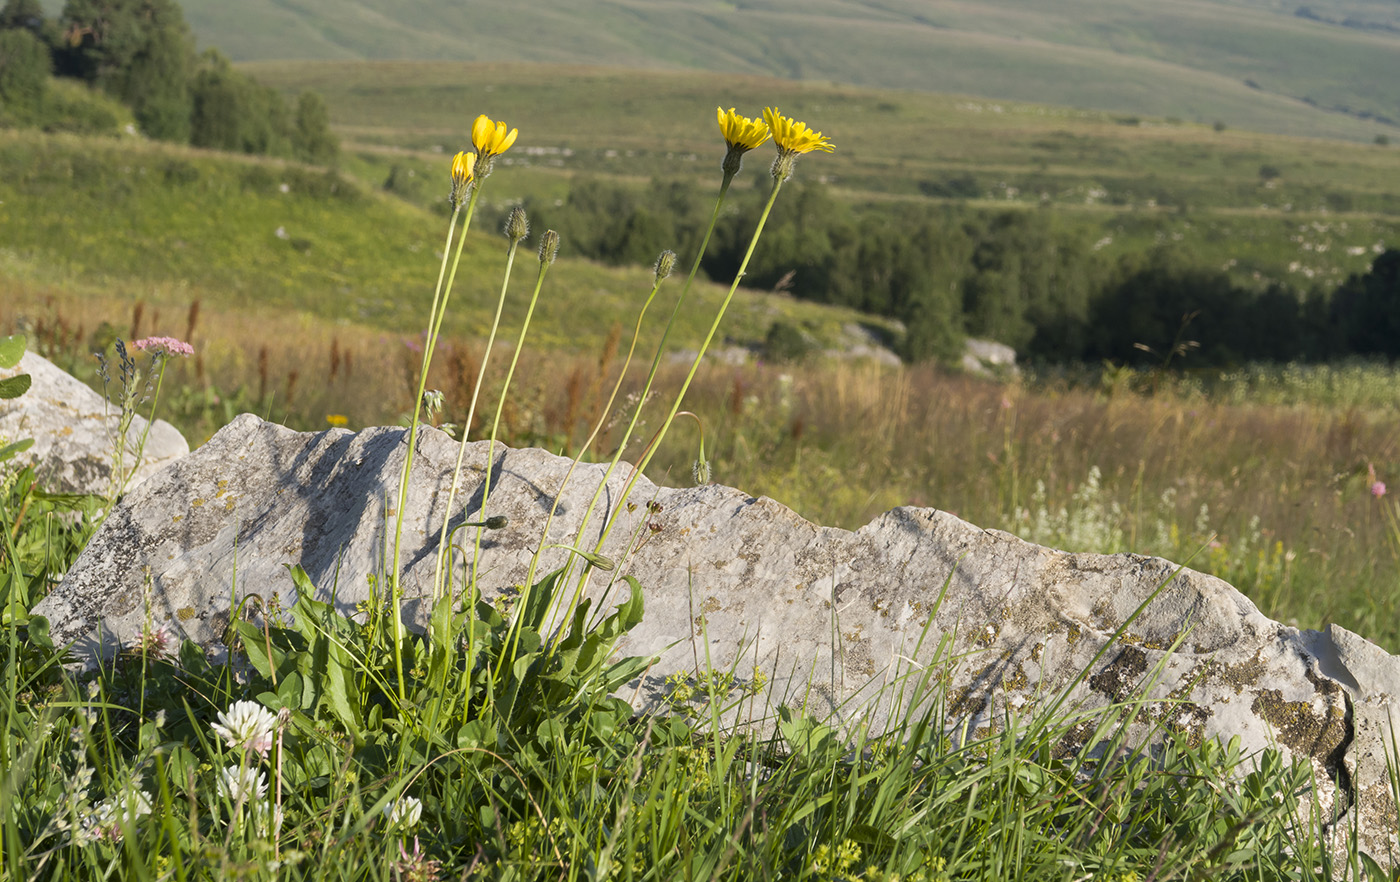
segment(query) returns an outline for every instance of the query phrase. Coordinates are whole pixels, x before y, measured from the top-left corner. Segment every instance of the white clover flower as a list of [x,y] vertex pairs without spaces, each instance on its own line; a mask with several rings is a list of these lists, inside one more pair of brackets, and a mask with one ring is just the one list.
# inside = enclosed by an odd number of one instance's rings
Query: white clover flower
[[117,794],[95,807],[90,815],[82,818],[82,829],[75,831],[74,840],[81,845],[104,839],[114,843],[122,840],[124,828],[135,823],[138,818],[152,814],[151,798],[144,791],[139,790],[129,793]]
[[233,704],[227,713],[220,712],[218,716],[219,722],[211,724],[211,728],[222,738],[229,747],[265,756],[272,746],[277,720],[276,716],[255,701],[238,701]]
[[408,830],[417,825],[421,818],[422,808],[422,801],[409,795],[395,800],[386,806],[383,811],[390,826]]
[[249,767],[239,767],[229,766],[220,772],[220,788],[232,802],[252,803],[259,802],[265,797],[267,789],[267,780],[263,771]]

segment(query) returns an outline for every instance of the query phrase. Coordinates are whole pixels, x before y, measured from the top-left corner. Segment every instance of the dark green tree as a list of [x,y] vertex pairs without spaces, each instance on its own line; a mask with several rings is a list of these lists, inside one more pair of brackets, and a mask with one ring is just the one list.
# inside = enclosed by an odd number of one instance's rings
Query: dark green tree
[[132,59],[119,95],[132,109],[140,128],[147,136],[161,140],[187,142],[190,134],[191,99],[189,81],[192,51],[187,34],[173,27],[165,27],[152,32],[144,45]]
[[1368,273],[1351,275],[1333,294],[1331,306],[1332,320],[1339,330],[1349,353],[1364,355],[1382,355],[1392,359],[1400,357],[1400,250],[1389,249],[1377,257]]
[[338,155],[339,146],[338,141],[330,131],[329,114],[325,101],[319,93],[307,90],[298,96],[292,140],[293,153],[300,161],[321,165],[329,165],[334,163]]
[[45,16],[39,0],[8,0],[0,11],[0,29],[12,29],[21,28],[33,32],[36,36],[40,35],[46,22]]
[[29,124],[38,118],[45,99],[51,64],[49,51],[33,33],[26,29],[0,30],[0,124]]
[[275,90],[261,85],[233,69],[229,61],[211,49],[206,52],[191,85],[192,107],[190,141],[194,146],[255,154],[291,155],[290,119],[286,104]]
[[147,48],[154,35],[171,28],[189,40],[189,30],[179,6],[174,0],[67,0],[59,20],[66,46],[57,59],[60,74],[79,77],[97,85],[118,98],[125,98],[123,92],[128,82],[128,72],[137,56]]

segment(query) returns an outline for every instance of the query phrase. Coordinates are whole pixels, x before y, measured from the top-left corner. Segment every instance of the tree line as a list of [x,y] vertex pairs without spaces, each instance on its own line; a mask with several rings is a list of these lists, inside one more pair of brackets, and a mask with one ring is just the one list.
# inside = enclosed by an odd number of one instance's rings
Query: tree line
[[38,0],[6,0],[0,15],[0,125],[93,130],[101,128],[101,119],[90,124],[70,118],[76,109],[48,94],[51,76],[80,81],[128,106],[141,132],[150,138],[230,151],[290,157],[314,164],[330,164],[338,157],[338,143],[329,128],[329,115],[323,98],[315,92],[302,92],[292,107],[275,91],[234,70],[229,61],[213,48],[196,54],[194,38],[175,0],[67,0],[57,19],[47,19]]
[[[1095,251],[1087,228],[1069,223],[1054,209],[982,211],[955,204],[888,204],[860,207],[836,199],[821,184],[799,184],[779,199],[744,278],[747,285],[899,319],[907,328],[898,348],[907,361],[956,356],[969,335],[1012,345],[1021,357],[1041,362],[1102,361],[1139,365],[1225,366],[1253,361],[1318,361],[1350,356],[1400,358],[1400,249],[1381,253],[1368,273],[1354,275],[1332,291],[1319,287],[1304,291],[1285,284],[1247,286],[1218,269],[1194,265],[1178,251],[1160,249],[1110,260]],[[537,224],[557,230],[576,254],[613,264],[648,263],[665,247],[694,255],[709,219],[712,197],[692,185],[659,183],[645,191],[592,179],[579,179],[565,201],[527,200],[526,207]],[[701,269],[712,280],[728,282],[737,272],[766,192],[738,193],[717,227]]]

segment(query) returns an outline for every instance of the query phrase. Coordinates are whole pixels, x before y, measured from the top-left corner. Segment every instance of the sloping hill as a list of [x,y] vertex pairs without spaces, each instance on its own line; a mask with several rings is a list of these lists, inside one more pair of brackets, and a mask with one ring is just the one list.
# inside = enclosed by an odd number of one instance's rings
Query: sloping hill
[[507,6],[427,0],[411,4],[374,0],[250,0],[233,5],[218,0],[185,0],[187,15],[203,42],[218,46],[237,60],[300,59],[386,59],[545,62],[735,72],[916,90],[949,92],[1177,117],[1252,129],[1368,140],[1400,124],[1400,5],[1372,0],[1320,0],[1304,8],[1268,0],[1114,0],[990,0],[943,2],[924,0],[753,0],[731,3],[708,0],[520,0]]

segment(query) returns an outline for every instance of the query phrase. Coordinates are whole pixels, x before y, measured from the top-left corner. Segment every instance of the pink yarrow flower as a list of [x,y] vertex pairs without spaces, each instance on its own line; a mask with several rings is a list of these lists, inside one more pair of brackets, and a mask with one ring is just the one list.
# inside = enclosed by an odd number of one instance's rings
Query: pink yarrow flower
[[133,345],[139,350],[145,351],[149,350],[154,354],[163,354],[169,356],[191,356],[195,352],[190,344],[168,336],[158,336],[145,338],[135,341]]
[[1376,498],[1381,498],[1387,493],[1386,483],[1378,480],[1373,482],[1370,488],[1371,495]]

